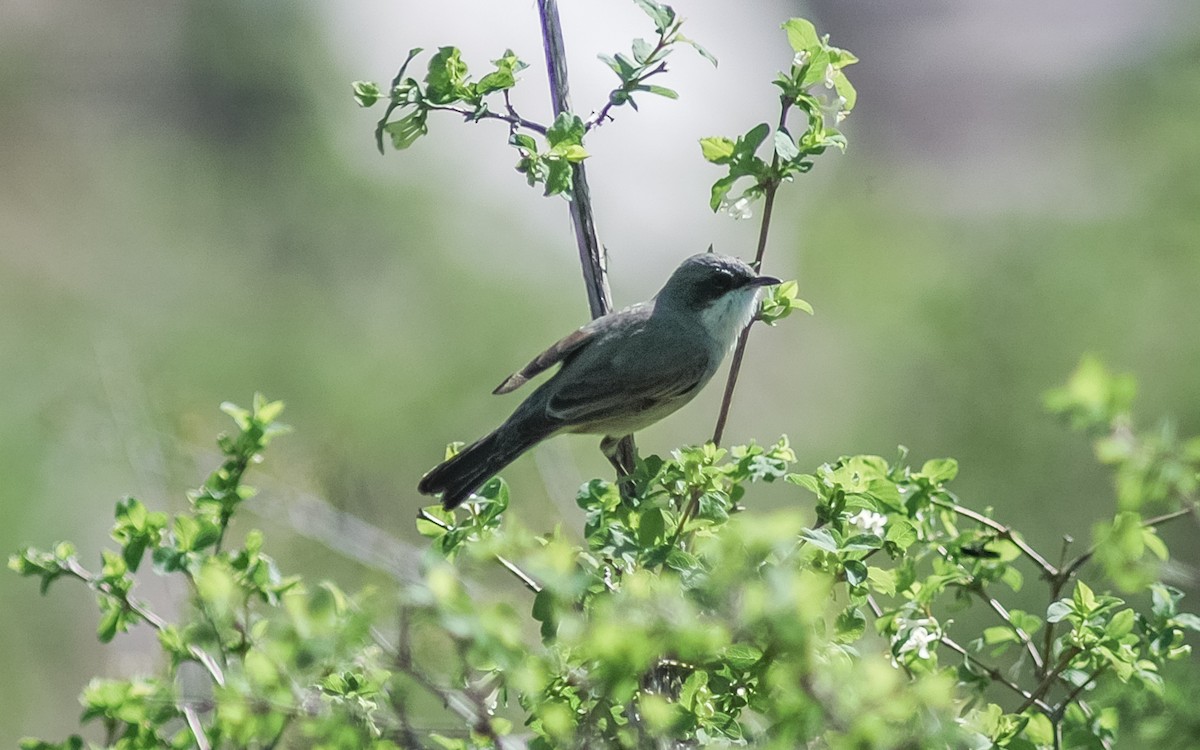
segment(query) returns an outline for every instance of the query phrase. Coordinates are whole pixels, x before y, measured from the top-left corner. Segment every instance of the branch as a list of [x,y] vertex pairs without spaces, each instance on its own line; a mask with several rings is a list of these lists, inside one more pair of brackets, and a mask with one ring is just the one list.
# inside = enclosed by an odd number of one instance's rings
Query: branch
[[[612,312],[612,298],[607,276],[607,258],[605,250],[598,240],[595,221],[586,174],[585,165],[583,161],[572,164],[572,188],[569,206],[576,239],[583,277],[588,296],[590,312],[594,320]],[[569,87],[565,49],[557,4],[557,0],[537,0],[548,74],[553,112],[555,117],[570,110]],[[619,455],[635,457],[637,453],[633,435],[628,435],[618,443]]]
[[1034,644],[1030,635],[1013,623],[1007,610],[1002,603],[984,591],[981,585],[975,589],[976,594],[981,597],[1014,632],[1018,637],[1029,654],[1034,664],[1036,670],[1040,673],[1043,668],[1043,658]]
[[[1150,518],[1143,521],[1143,528],[1152,528],[1183,517],[1196,514],[1197,510],[1195,505],[1189,505],[1179,510]],[[1098,546],[1094,545],[1073,560],[1061,573],[1064,583],[1094,556]]]
[[955,502],[949,502],[931,497],[932,504],[952,511],[957,514],[975,521],[996,532],[998,536],[1013,543],[1020,551],[1040,568],[1043,576],[1052,580],[1060,575],[1059,570],[1013,532],[1012,528],[967,508],[958,503],[952,493],[946,492]]
[[[526,573],[518,566],[503,556],[496,554],[495,559],[507,570],[519,579],[525,587],[535,594],[541,593],[543,587],[533,577]],[[422,509],[418,511],[418,517],[435,525],[444,530],[449,531],[452,526]]]
[[508,114],[497,113],[489,110],[479,111],[464,108],[445,105],[426,105],[427,110],[442,111],[458,114],[470,121],[475,121],[483,119],[493,119],[503,121],[514,127],[522,127],[528,130],[544,135],[548,132],[545,126],[519,116],[511,106],[507,104]]
[[[584,164],[579,162],[572,165],[573,189],[570,207],[592,318],[598,318],[612,311],[611,295],[607,279],[605,253],[597,238]],[[539,17],[541,24],[553,112],[555,117],[570,110],[568,77],[565,49],[556,0],[538,0]]]
[[[716,424],[711,442],[715,445],[719,445],[722,439],[748,339],[751,326],[747,325],[740,334],[734,352]],[[753,267],[756,272],[760,270],[766,246],[775,197],[780,181],[774,176],[779,166],[780,155],[775,151],[771,165],[772,179],[764,186],[764,209]],[[784,129],[790,104],[785,97],[781,102],[781,111],[776,131]]]
[[[136,600],[129,598],[127,593],[118,591],[81,566],[73,557],[66,562],[69,573],[89,586],[118,600],[125,609],[134,613],[158,632],[163,632],[168,626],[167,622]],[[198,647],[188,644],[188,653],[206,669],[216,684],[222,687],[226,684],[223,672],[212,656]]]
[[1025,703],[1015,713],[1019,713],[1032,705],[1048,715],[1054,710],[1039,697],[1026,691],[1018,685],[1005,677],[999,670],[983,663],[956,642],[947,636],[942,635],[939,642],[954,651],[983,671],[994,681],[1008,688],[1025,698]]
[[1031,694],[1027,694],[1027,700],[1013,713],[1020,713],[1031,706],[1036,704],[1050,689],[1063,671],[1069,667],[1070,663],[1080,652],[1079,647],[1072,647],[1065,650],[1056,665],[1043,677],[1041,681]]

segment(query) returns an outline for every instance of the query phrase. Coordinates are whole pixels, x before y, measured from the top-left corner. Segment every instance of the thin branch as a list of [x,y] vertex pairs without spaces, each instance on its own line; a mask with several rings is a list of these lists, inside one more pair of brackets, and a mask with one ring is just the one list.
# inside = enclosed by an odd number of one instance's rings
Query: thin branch
[[[723,435],[747,343],[751,325],[747,325],[740,334],[734,352],[722,399],[717,421],[711,441],[714,445],[720,445]],[[760,270],[766,247],[775,198],[780,182],[775,176],[764,186],[764,206],[755,258],[752,265],[756,272]],[[785,129],[790,103],[785,97],[781,102],[781,111],[776,131]],[[774,153],[771,165],[772,176],[778,171],[780,158],[778,152]]]
[[1080,652],[1079,647],[1072,647],[1064,651],[1059,660],[1044,676],[1039,684],[1028,696],[1026,700],[1014,713],[1019,713],[1033,705],[1047,693],[1061,674],[1069,667],[1071,662]]
[[[569,207],[592,319],[599,318],[612,312],[612,299],[607,274],[607,253],[598,238],[584,161],[572,163],[572,188]],[[557,0],[538,0],[538,8],[549,81],[552,106],[555,117],[570,110],[569,85],[566,57]],[[637,456],[633,435],[628,435],[619,442],[620,455]]]
[[[619,105],[610,95],[609,99],[601,109],[590,117],[585,123],[585,130],[589,131],[613,119],[610,114],[610,110]],[[654,75],[661,73],[666,72],[667,68],[666,63],[662,63],[644,75],[630,82],[629,86],[636,86]],[[617,89],[614,89],[614,93],[618,91],[626,91],[627,86],[623,86]]]
[[190,705],[184,705],[182,709],[187,725],[193,736],[198,750],[211,750],[211,745],[204,731],[203,725],[194,707]]
[[955,641],[947,636],[942,635],[939,642],[959,654],[985,673],[994,681],[1008,688],[1025,698],[1026,703],[1014,713],[1019,713],[1031,705],[1035,706],[1049,716],[1054,709],[1038,697],[1025,690],[1007,678],[997,669],[983,663]]
[[[141,603],[129,597],[127,593],[118,591],[81,566],[73,557],[65,563],[70,574],[96,590],[113,597],[127,610],[137,615],[155,630],[161,633],[167,629],[168,623]],[[198,647],[188,644],[188,653],[206,669],[216,684],[223,687],[225,683],[223,671],[212,656]]]
[[950,510],[959,515],[977,522],[996,532],[998,536],[1013,543],[1020,551],[1040,568],[1043,576],[1051,580],[1059,576],[1059,570],[1017,535],[1012,528],[976,512],[959,504],[951,493],[946,494],[956,501],[949,502],[935,498],[931,499],[932,504]]
[[1094,681],[1105,669],[1104,664],[1096,669],[1082,682],[1073,689],[1068,695],[1055,709],[1055,716],[1061,718],[1070,704],[1074,702],[1082,691]]
[[426,105],[428,110],[451,112],[462,116],[469,121],[475,121],[485,119],[492,119],[505,122],[514,127],[521,127],[545,136],[547,127],[519,116],[509,105],[507,114],[495,112],[489,110],[479,111],[459,107],[444,105]]
[[[531,576],[505,557],[498,554],[494,556],[497,562],[521,581],[524,586],[536,595],[541,592],[543,587]],[[444,530],[449,530],[453,527],[422,509],[417,512],[419,518],[435,525]]]
[[[1147,519],[1142,524],[1144,528],[1152,528],[1189,515],[1195,515],[1197,511],[1195,505],[1189,505],[1181,509]],[[1092,558],[1098,546],[1094,545],[1076,558],[1063,570],[1062,574],[1064,581],[1072,576],[1075,572]]]
[[986,602],[997,615],[1014,631],[1029,654],[1034,664],[1035,668],[1039,673],[1043,668],[1043,659],[1033,642],[1031,636],[1013,622],[1007,609],[996,599],[985,592],[981,585],[972,590]]

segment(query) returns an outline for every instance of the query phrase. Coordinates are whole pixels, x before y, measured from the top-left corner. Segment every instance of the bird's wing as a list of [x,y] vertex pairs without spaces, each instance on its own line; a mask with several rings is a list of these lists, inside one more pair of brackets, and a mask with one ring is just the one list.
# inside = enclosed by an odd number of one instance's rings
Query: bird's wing
[[673,347],[660,347],[643,351],[645,356],[635,363],[615,353],[612,357],[599,346],[582,355],[578,361],[572,363],[572,376],[561,381],[562,385],[547,401],[547,414],[572,425],[582,425],[592,422],[618,420],[627,416],[633,416],[688,394],[704,384],[711,375],[710,356],[706,348],[692,348],[679,352]]
[[504,394],[514,391],[534,377],[564,359],[584,345],[593,338],[596,329],[589,324],[573,332],[557,342],[536,357],[521,370],[511,375],[494,390],[494,394]]

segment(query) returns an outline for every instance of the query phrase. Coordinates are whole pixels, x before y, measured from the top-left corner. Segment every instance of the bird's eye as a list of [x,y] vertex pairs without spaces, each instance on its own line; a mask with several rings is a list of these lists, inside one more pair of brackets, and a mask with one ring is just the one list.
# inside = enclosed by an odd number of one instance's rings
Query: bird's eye
[[719,273],[714,276],[711,283],[715,292],[721,294],[730,290],[734,284],[734,279],[732,275],[725,273]]

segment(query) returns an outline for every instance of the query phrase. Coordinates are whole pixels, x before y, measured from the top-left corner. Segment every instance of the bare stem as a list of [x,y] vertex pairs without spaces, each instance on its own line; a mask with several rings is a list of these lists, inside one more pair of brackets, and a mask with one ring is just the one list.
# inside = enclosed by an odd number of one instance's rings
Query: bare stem
[[[740,334],[733,355],[716,424],[711,442],[715,445],[720,445],[722,439],[748,339],[750,328],[749,324]],[[752,265],[756,271],[760,270],[766,247],[775,198],[780,183],[778,178],[773,177],[764,187],[764,206],[755,258]],[[785,126],[790,103],[783,98],[777,130],[782,130]],[[772,176],[777,172],[779,164],[779,156],[777,152],[773,156],[771,167]]]

